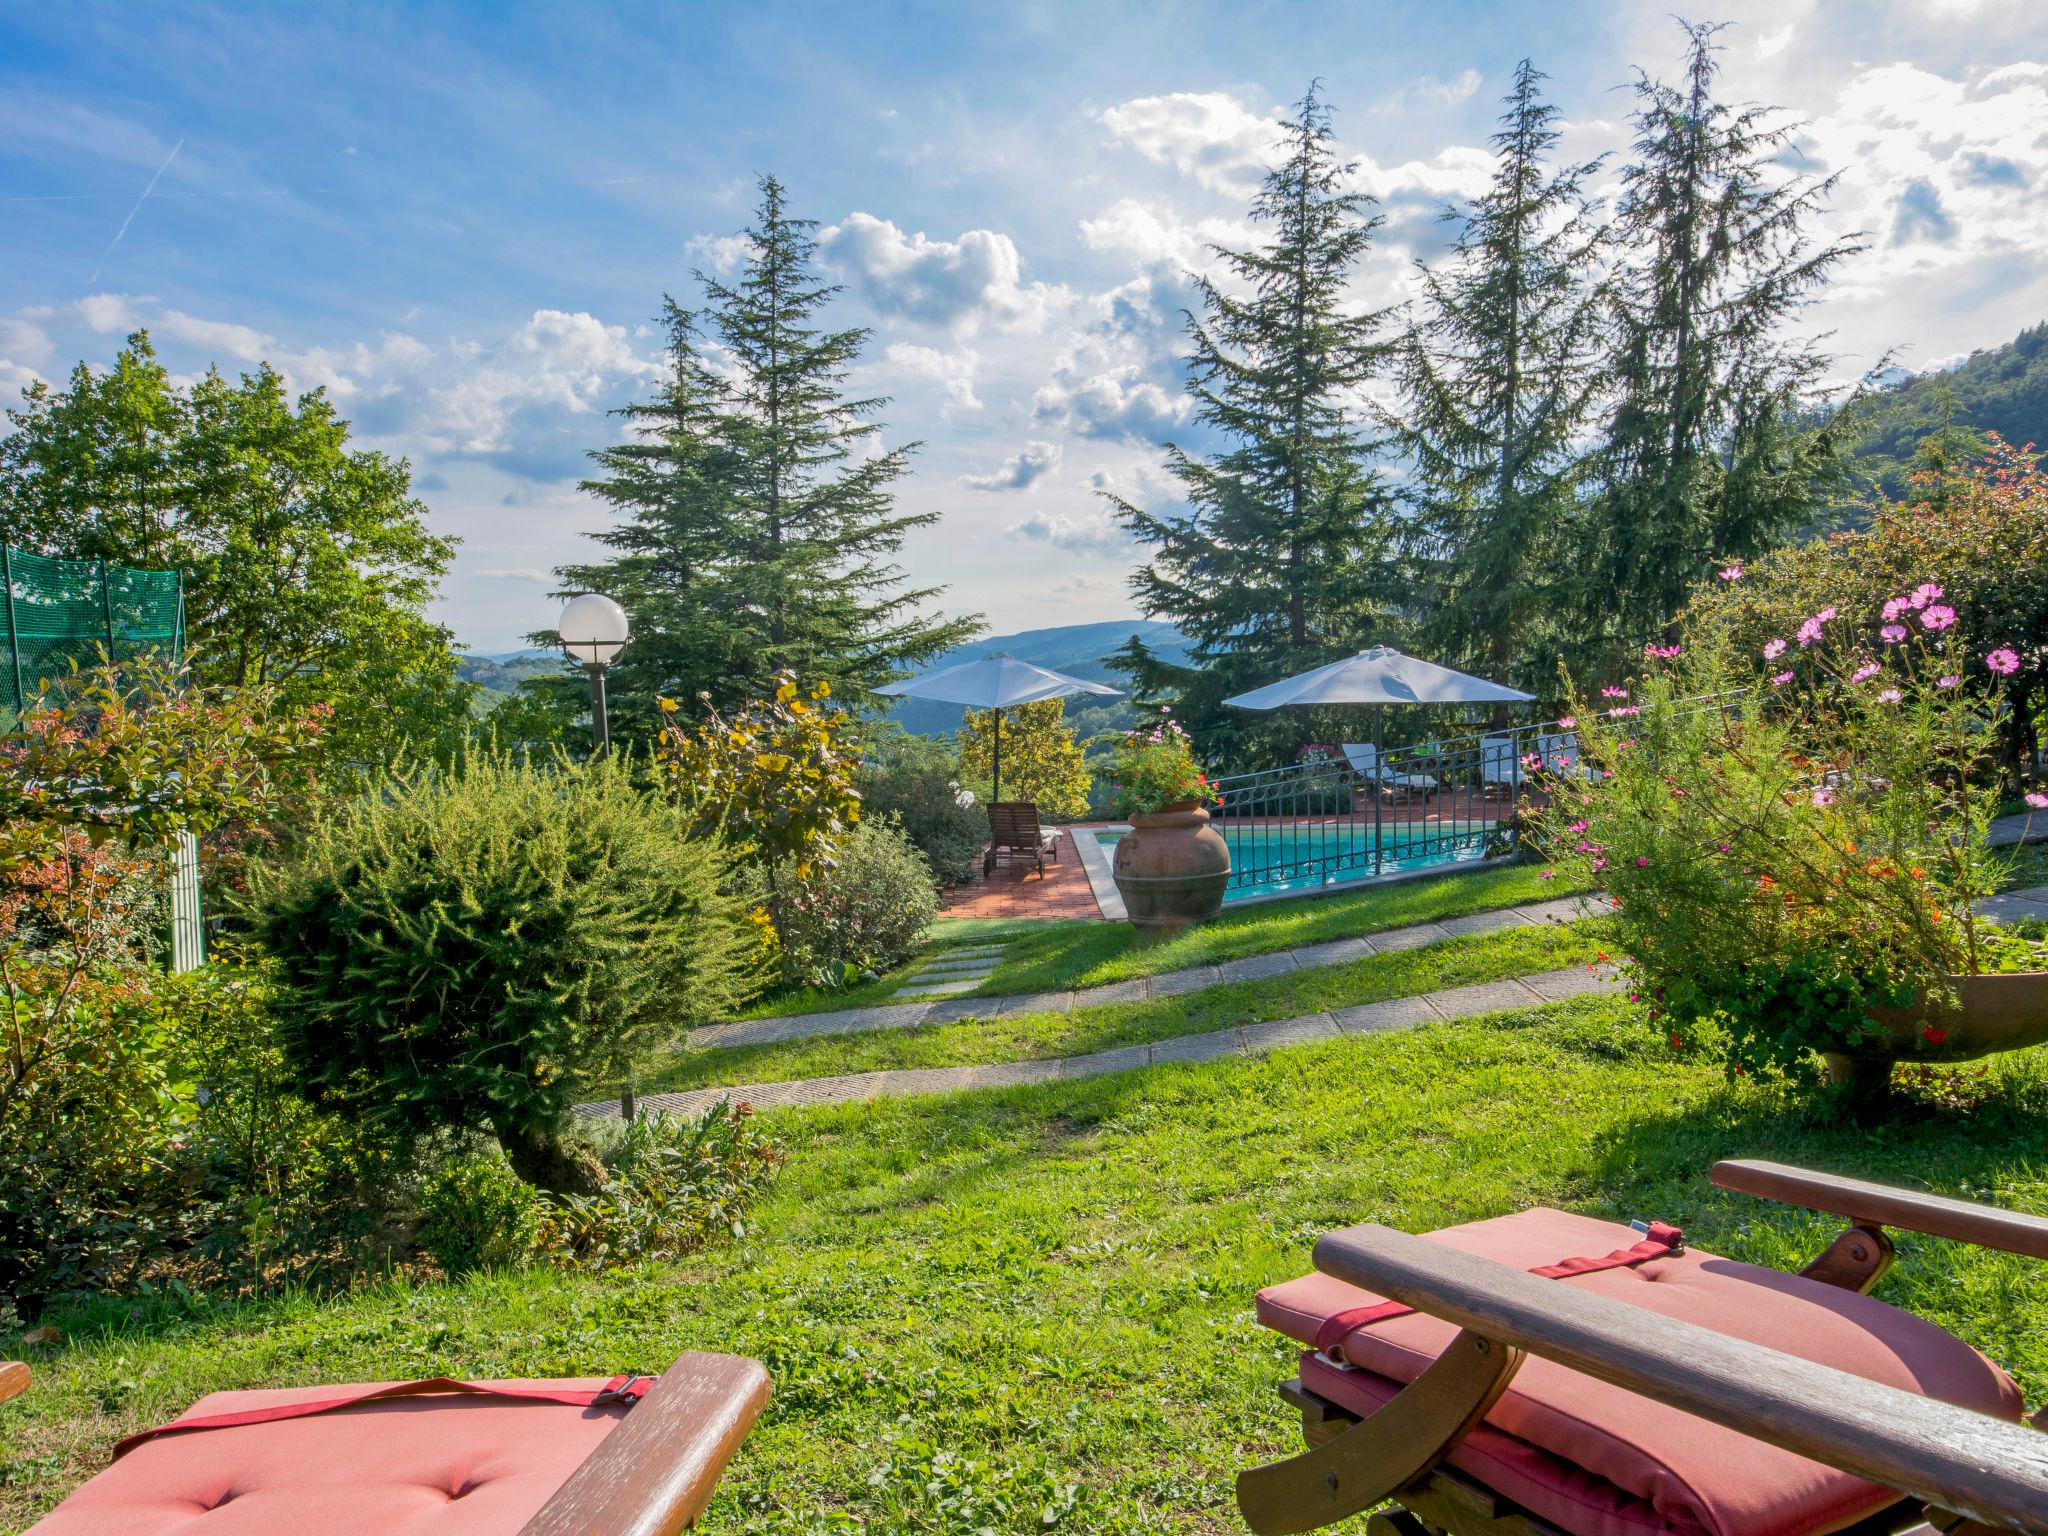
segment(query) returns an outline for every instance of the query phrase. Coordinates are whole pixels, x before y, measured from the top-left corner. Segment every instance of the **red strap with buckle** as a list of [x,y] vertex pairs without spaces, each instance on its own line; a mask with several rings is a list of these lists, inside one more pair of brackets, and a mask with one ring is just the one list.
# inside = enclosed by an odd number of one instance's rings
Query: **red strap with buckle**
[[[1647,1234],[1643,1241],[1600,1257],[1576,1256],[1526,1272],[1541,1278],[1566,1278],[1640,1264],[1651,1260],[1676,1256],[1685,1250],[1683,1230],[1657,1221],[1637,1225]],[[1344,1339],[1356,1329],[1418,1310],[1399,1301],[1385,1301],[1335,1313],[1321,1323],[1316,1336],[1316,1349],[1333,1358],[1342,1359],[1338,1349]]]
[[360,1404],[406,1397],[443,1394],[484,1396],[583,1407],[617,1405],[631,1407],[657,1380],[646,1375],[617,1375],[599,1389],[515,1388],[485,1385],[446,1378],[431,1378],[380,1386],[344,1396],[183,1419],[123,1438],[114,1448],[114,1460],[143,1443],[162,1436],[200,1430],[242,1426],[312,1416]]

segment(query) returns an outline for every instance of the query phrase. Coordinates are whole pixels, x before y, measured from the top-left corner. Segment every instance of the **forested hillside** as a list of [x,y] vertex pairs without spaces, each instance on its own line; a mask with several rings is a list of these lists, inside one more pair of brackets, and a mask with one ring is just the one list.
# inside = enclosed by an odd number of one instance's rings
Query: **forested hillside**
[[1915,375],[1883,390],[1874,402],[1876,420],[1857,451],[1864,468],[1887,495],[1896,496],[1903,490],[1908,466],[1920,442],[1939,430],[1961,428],[1979,436],[1992,431],[2015,446],[2048,443],[2048,321],[2042,321],[2004,345],[1977,352],[1952,370]]

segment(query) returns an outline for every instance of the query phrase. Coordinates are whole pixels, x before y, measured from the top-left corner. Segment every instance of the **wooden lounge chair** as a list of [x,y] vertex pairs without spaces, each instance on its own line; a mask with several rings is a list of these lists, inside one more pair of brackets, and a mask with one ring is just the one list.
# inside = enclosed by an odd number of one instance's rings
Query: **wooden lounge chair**
[[1301,1410],[1308,1452],[1238,1476],[1238,1505],[1259,1536],[1310,1530],[1391,1502],[1367,1524],[1368,1536],[1810,1536],[1927,1530],[1959,1536],[2010,1530],[2048,1536],[2048,1436],[2022,1423],[2019,1394],[2004,1372],[1943,1330],[1867,1296],[1893,1255],[1887,1225],[2048,1259],[2048,1220],[1769,1163],[1721,1162],[1712,1173],[1719,1186],[1842,1216],[1849,1228],[1797,1276],[1686,1250],[1681,1233],[1658,1225],[1628,1227],[1540,1209],[1415,1237],[1369,1223],[1327,1235],[1314,1247],[1316,1273],[1259,1293],[1260,1320],[1311,1346],[1282,1395]]
[[[478,1536],[673,1536],[696,1522],[729,1459],[770,1396],[767,1373],[752,1359],[692,1352],[649,1385],[649,1378],[476,1384],[416,1383],[369,1401],[370,1386],[213,1393],[161,1430],[121,1443],[112,1466],[83,1484],[31,1529],[31,1536],[151,1536],[200,1530],[215,1536],[329,1536],[400,1529]],[[28,1386],[27,1366],[0,1364],[0,1399]],[[309,1404],[338,1400],[347,1405],[308,1413]]]
[[1408,797],[1420,794],[1425,801],[1436,794],[1439,786],[1436,778],[1430,775],[1405,771],[1391,766],[1391,760],[1383,757],[1375,744],[1345,743],[1341,749],[1363,785],[1376,785],[1382,789],[1399,789]]
[[992,868],[999,858],[1006,855],[1034,862],[1042,878],[1047,856],[1058,862],[1059,831],[1042,829],[1036,804],[1028,802],[991,802],[987,808],[992,837],[984,869]]

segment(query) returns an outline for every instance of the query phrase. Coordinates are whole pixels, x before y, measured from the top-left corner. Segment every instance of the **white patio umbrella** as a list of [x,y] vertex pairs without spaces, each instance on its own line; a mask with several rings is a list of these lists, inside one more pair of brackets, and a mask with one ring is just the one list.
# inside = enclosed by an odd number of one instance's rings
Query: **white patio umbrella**
[[1001,710],[1020,704],[1079,694],[1115,696],[1120,690],[1079,679],[1001,653],[944,668],[877,689],[884,696],[918,698],[994,710],[993,775],[992,800],[1000,800],[1000,756]]
[[[1413,657],[1385,645],[1225,700],[1226,704],[1246,709],[1269,710],[1294,705],[1366,704],[1374,705],[1374,765],[1384,765],[1381,747],[1384,705],[1407,704],[1532,701],[1533,696],[1512,688]],[[1377,829],[1380,797],[1376,791],[1373,798]]]

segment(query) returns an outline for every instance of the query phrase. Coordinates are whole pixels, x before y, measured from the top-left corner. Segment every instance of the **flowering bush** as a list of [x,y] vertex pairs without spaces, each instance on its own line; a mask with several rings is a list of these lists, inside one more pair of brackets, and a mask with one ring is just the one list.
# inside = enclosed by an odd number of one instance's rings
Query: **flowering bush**
[[1110,760],[1105,775],[1114,789],[1113,810],[1119,816],[1153,813],[1173,805],[1206,803],[1215,799],[1214,789],[1195,760],[1188,735],[1169,716],[1153,729],[1128,731]]
[[2004,658],[1965,644],[1939,584],[1925,582],[1865,613],[1823,604],[1744,653],[1720,625],[1695,626],[1679,654],[1660,656],[1623,703],[1578,711],[1587,777],[1560,779],[1544,822],[1546,849],[1606,886],[1616,907],[1632,977],[1676,1048],[1720,1041],[1733,1071],[1813,1079],[1816,1054],[1854,1046],[1876,1030],[1868,1008],[1903,1005],[1947,975],[2004,967],[2018,958],[1973,915],[1972,902],[1997,888],[2005,863],[1984,836],[1999,797],[1991,769],[1999,710],[1995,696],[1962,688],[1962,679],[1998,673]]
[[828,877],[801,883],[787,878],[780,954],[785,978],[794,985],[834,989],[898,965],[910,954],[937,913],[936,886],[923,856],[893,818],[863,821],[841,844],[837,864]]

